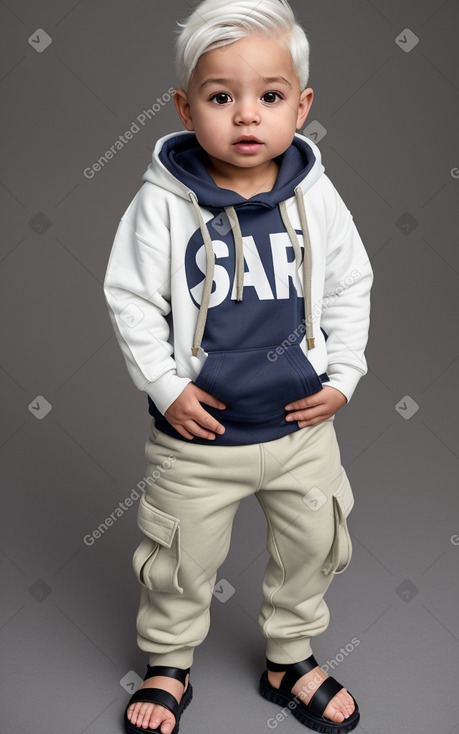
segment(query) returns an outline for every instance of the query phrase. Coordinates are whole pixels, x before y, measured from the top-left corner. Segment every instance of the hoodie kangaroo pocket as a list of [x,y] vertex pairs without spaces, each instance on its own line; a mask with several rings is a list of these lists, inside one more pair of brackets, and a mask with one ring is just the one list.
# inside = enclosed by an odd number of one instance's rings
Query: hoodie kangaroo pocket
[[345,471],[343,469],[343,475],[339,486],[332,498],[333,506],[334,536],[332,546],[322,569],[323,573],[327,575],[331,573],[336,574],[342,573],[349,565],[352,555],[352,544],[347,524],[347,518],[354,504],[354,498],[351,486]]
[[137,578],[142,585],[149,590],[173,593],[182,593],[183,591],[178,582],[178,573],[180,566],[180,523],[178,519],[152,506],[143,495],[140,499],[138,511],[138,526],[147,537],[140,544],[133,555],[132,564]]
[[195,384],[225,403],[228,407],[221,415],[222,419],[232,417],[244,420],[257,420],[277,416],[285,416],[284,406],[288,403],[318,392],[322,389],[322,382],[314,368],[297,343],[276,352],[276,347],[266,347],[253,349],[209,352],[206,360]]

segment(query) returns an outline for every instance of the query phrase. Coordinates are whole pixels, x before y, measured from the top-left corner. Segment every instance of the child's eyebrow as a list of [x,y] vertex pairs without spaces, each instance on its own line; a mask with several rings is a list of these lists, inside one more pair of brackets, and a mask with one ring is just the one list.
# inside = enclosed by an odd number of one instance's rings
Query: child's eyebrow
[[285,85],[292,86],[292,85],[287,79],[282,76],[276,76],[274,77],[262,78],[263,82],[267,84],[280,83],[287,84]]
[[212,84],[219,84],[224,85],[229,83],[233,80],[230,79],[222,78],[211,78],[206,80],[200,85],[199,89],[201,89],[206,86]]
[[[235,81],[231,78],[209,78],[200,85],[199,89],[201,89],[208,85],[215,84],[226,85]],[[266,77],[260,77],[263,82],[268,85],[276,83],[276,84],[280,83],[291,87],[292,85],[287,79],[279,75],[280,76]]]

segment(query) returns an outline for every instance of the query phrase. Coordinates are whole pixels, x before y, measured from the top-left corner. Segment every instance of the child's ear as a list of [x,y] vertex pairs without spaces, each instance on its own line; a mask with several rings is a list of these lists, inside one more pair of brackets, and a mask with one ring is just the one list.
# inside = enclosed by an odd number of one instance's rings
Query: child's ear
[[175,90],[174,99],[175,105],[179,116],[184,126],[188,131],[192,131],[194,129],[191,116],[191,112],[187,94],[183,89],[178,88]]
[[299,129],[302,127],[306,119],[313,101],[314,93],[312,88],[307,88],[301,93],[298,111],[297,123],[296,128]]

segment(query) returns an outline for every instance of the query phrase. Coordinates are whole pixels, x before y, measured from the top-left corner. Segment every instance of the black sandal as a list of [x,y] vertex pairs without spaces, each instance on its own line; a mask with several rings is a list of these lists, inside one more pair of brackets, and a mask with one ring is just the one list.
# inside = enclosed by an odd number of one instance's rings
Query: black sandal
[[292,664],[277,664],[267,660],[267,670],[274,672],[286,671],[281,681],[279,689],[271,685],[266,670],[260,679],[259,692],[264,698],[287,709],[286,716],[290,713],[304,725],[322,734],[344,734],[354,729],[358,723],[361,716],[356,702],[352,695],[355,706],[354,712],[341,723],[337,723],[321,716],[330,701],[343,686],[330,676],[318,687],[307,705],[302,702],[299,697],[292,694],[291,690],[300,678],[319,665],[312,654],[307,660]]
[[[193,694],[190,682],[183,694],[180,704],[174,696],[167,691],[157,688],[147,688],[139,689],[132,695],[124,713],[124,723],[126,734],[161,734],[160,729],[145,728],[132,724],[127,716],[127,711],[130,705],[137,702],[143,702],[157,704],[167,709],[175,716],[176,724],[171,734],[178,734],[179,730],[179,723],[181,715],[192,699]],[[162,666],[148,666],[144,680],[153,676],[165,676],[178,680],[185,686],[186,676],[190,671],[189,668],[185,670],[177,668]]]

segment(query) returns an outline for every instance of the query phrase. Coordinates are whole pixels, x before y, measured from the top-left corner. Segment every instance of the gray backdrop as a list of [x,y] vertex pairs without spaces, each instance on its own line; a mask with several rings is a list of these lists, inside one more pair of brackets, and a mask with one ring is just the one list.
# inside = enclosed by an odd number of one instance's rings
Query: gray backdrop
[[[118,221],[139,187],[157,137],[182,128],[166,91],[175,84],[172,54],[174,23],[190,12],[187,0],[61,0],[0,2],[1,42],[2,159],[0,192],[2,213],[0,377],[3,401],[1,433],[2,491],[0,654],[3,665],[0,732],[102,734],[121,732],[121,713],[146,664],[146,655],[137,649],[134,624],[139,590],[131,568],[131,556],[140,539],[134,501],[98,539],[92,533],[133,491],[145,474],[144,446],[150,426],[146,396],[131,383],[108,316],[101,286]],[[315,655],[357,697],[362,713],[358,734],[449,734],[459,732],[458,685],[458,391],[457,292],[459,265],[456,216],[459,190],[457,40],[458,0],[347,0],[292,0],[311,41],[311,83],[316,95],[305,129],[319,142],[326,170],[354,216],[375,270],[367,374],[349,403],[334,423],[357,503],[348,520],[355,551],[349,571],[335,579],[327,595],[332,623],[314,646]],[[278,709],[257,695],[257,682],[264,666],[264,642],[256,623],[266,560],[264,520],[255,501],[247,500],[237,515],[231,552],[220,572],[211,632],[197,653],[193,673],[195,700],[182,719],[182,733],[266,731]],[[132,127],[132,136],[97,173],[92,165]],[[289,717],[276,726],[281,733],[306,731]]]

